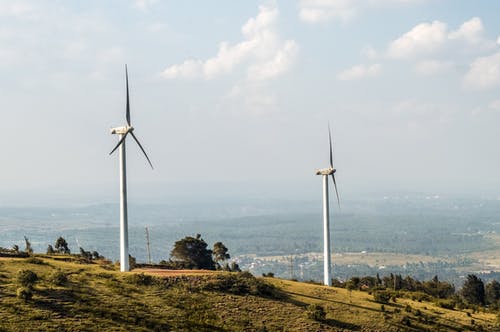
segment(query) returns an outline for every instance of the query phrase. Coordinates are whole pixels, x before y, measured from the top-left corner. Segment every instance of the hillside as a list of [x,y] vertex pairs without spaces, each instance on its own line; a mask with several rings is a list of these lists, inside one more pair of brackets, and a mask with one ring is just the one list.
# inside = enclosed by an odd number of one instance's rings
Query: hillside
[[[20,259],[0,258],[0,331],[230,331],[440,331],[500,331],[496,315],[492,313],[450,310],[439,307],[430,302],[420,302],[402,298],[383,305],[373,301],[373,296],[366,292],[343,289],[271,278],[255,278],[245,273],[202,272],[178,274],[170,273],[165,277],[156,276],[154,271],[119,273],[115,267],[104,262],[100,264],[82,264],[75,261],[64,261],[59,257],[38,256],[37,258]],[[25,302],[16,295],[20,287],[18,276],[20,270],[34,271],[40,279],[33,285],[33,297]],[[321,309],[312,310],[314,304],[320,305],[326,311],[326,318],[313,319]]]

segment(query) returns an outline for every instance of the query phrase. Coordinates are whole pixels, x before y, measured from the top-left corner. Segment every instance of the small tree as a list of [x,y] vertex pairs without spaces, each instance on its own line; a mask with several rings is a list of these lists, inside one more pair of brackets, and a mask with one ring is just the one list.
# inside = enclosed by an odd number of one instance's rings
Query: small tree
[[172,261],[176,261],[188,268],[205,269],[211,270],[215,269],[215,264],[212,257],[212,251],[207,248],[207,243],[202,239],[199,233],[194,237],[188,236],[180,240],[175,242],[174,247],[170,253]]
[[17,281],[21,286],[28,287],[33,287],[34,284],[39,280],[38,275],[34,272],[30,270],[20,270],[17,274]]
[[49,244],[46,251],[46,254],[51,255],[52,255],[56,252],[55,251],[52,245]]
[[495,280],[493,280],[486,284],[485,289],[485,295],[486,303],[489,304],[494,304],[496,305],[500,299],[500,283]]
[[25,235],[24,237],[26,246],[25,248],[25,252],[29,254],[30,256],[33,252],[33,250],[31,244],[29,240]]
[[17,245],[13,245],[12,250],[14,253],[18,254],[19,252],[19,246]]
[[68,247],[67,241],[61,236],[56,240],[55,247],[58,253],[69,254],[70,254],[70,250]]
[[462,288],[461,293],[462,297],[468,302],[472,304],[476,304],[485,305],[485,294],[484,283],[480,278],[473,274],[469,274]]
[[221,242],[216,242],[213,247],[212,253],[214,261],[217,265],[219,269],[221,267],[221,263],[230,258],[230,256],[228,253],[228,248]]

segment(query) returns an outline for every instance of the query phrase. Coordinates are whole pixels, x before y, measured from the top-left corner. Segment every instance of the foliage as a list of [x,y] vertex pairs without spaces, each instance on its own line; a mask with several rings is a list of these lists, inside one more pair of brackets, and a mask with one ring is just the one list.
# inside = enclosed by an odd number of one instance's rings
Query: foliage
[[263,273],[262,276],[265,277],[274,278],[274,274],[273,272],[269,272],[267,273]]
[[32,299],[33,295],[33,293],[31,287],[19,287],[16,292],[16,294],[18,298],[23,300],[25,303]]
[[34,272],[30,270],[22,270],[18,271],[17,276],[17,282],[21,285],[25,287],[32,287],[39,279],[38,275]]
[[376,302],[387,304],[391,298],[392,297],[392,293],[388,291],[376,291],[373,293],[373,297]]
[[32,248],[31,243],[27,237],[25,236],[24,235],[25,243],[25,252],[29,255],[31,255],[33,253],[33,249]]
[[70,249],[69,249],[67,241],[61,236],[56,240],[55,247],[56,251],[59,253],[66,254],[70,254]]
[[312,304],[307,307],[306,312],[308,318],[311,319],[318,321],[324,321],[326,317],[326,313],[323,307],[323,306],[316,304]]
[[27,259],[26,258],[26,263],[33,264],[42,265],[47,264],[47,263],[40,259],[35,257],[31,257]]
[[149,275],[145,275],[144,273],[140,273],[140,274],[135,273],[128,276],[127,277],[127,281],[132,284],[142,286],[147,286],[151,285],[155,282],[155,278],[154,277]]
[[485,285],[485,299],[487,304],[493,304],[497,305],[500,300],[500,284],[497,280],[493,280],[491,281]]
[[215,268],[215,264],[212,258],[212,251],[207,248],[207,243],[202,239],[199,233],[194,237],[188,236],[180,240],[175,242],[174,247],[170,254],[173,261],[179,262],[188,268],[214,270]]
[[228,248],[221,242],[216,242],[213,246],[213,248],[212,253],[214,262],[219,264],[224,261],[231,258],[228,252]]
[[47,247],[46,254],[51,255],[55,254],[55,251],[52,245],[50,243]]
[[461,294],[465,301],[471,304],[476,304],[485,305],[485,294],[484,283],[480,278],[473,274],[469,274],[466,279],[461,290]]
[[268,297],[281,298],[284,296],[276,287],[260,279],[258,279],[248,272],[239,272],[241,273],[221,274],[209,280],[205,284],[201,286],[203,290],[208,290],[243,295],[255,295]]
[[67,283],[68,282],[68,278],[67,274],[60,270],[54,272],[50,275],[49,280],[51,283],[57,286],[61,286]]

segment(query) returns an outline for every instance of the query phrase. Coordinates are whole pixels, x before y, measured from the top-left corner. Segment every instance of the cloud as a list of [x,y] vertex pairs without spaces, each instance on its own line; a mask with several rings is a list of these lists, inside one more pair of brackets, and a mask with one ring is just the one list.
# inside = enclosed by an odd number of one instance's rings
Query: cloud
[[243,26],[241,30],[244,40],[232,46],[229,42],[221,42],[216,56],[205,60],[195,59],[189,59],[180,64],[170,66],[163,71],[161,75],[167,79],[195,79],[199,78],[212,79],[232,72],[237,66],[246,65],[248,80],[263,80],[276,77],[288,71],[293,64],[298,50],[298,44],[293,40],[283,41],[278,35],[276,26],[279,14],[277,8],[260,6],[258,15],[254,18],[250,18]]
[[338,74],[337,77],[340,80],[354,80],[371,77],[375,77],[380,73],[381,69],[381,64],[374,64],[369,66],[361,65],[357,65],[343,71]]
[[425,76],[431,75],[444,72],[449,70],[449,69],[453,68],[453,63],[450,61],[428,60],[424,60],[419,62],[415,65],[414,70],[417,74]]
[[488,106],[490,109],[496,111],[500,111],[500,99],[498,100],[494,100],[489,103]]
[[426,0],[301,0],[299,3],[299,18],[306,23],[317,23],[332,20],[338,20],[344,22],[351,20],[361,11],[368,8],[387,7],[397,5],[403,5],[423,2]]
[[427,23],[427,22],[419,24],[397,39],[390,43],[388,50],[388,55],[393,58],[403,58],[410,57],[422,54],[430,54],[442,47],[447,40],[447,25],[439,21],[435,21],[431,23]]
[[453,40],[456,39],[461,39],[466,41],[470,43],[477,43],[483,39],[484,27],[480,18],[475,17],[463,23],[458,30],[454,31],[449,34],[449,38]]
[[23,1],[8,1],[3,0],[0,4],[0,16],[12,16],[20,18],[25,17],[32,18],[35,12],[35,8],[31,5]]
[[156,0],[135,0],[135,6],[140,9],[145,11],[146,10],[150,8],[152,6],[158,1]]
[[[484,38],[484,34],[485,30],[481,18],[474,17],[469,20],[464,22],[457,30],[450,32],[446,24],[436,20],[431,23],[425,22],[419,24],[389,44],[387,52],[388,57],[401,59],[406,58],[415,58],[423,55],[428,56],[442,50],[452,48],[462,53],[467,52],[480,52],[494,49],[496,46],[494,41]],[[468,48],[464,44],[474,44],[474,49]]]
[[495,54],[483,57],[480,57],[473,61],[469,68],[469,69],[464,78],[463,84],[466,88],[475,89],[479,90],[484,89],[492,88],[500,83],[500,52],[495,53]]

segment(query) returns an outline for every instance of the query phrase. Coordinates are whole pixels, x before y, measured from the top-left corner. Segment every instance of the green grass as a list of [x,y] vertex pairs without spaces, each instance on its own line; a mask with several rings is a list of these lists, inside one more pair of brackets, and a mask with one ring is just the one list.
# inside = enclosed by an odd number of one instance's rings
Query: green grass
[[[0,260],[0,331],[214,331],[340,331],[344,330],[363,331],[462,331],[472,330],[499,331],[495,313],[475,313],[444,309],[430,302],[419,302],[408,299],[398,299],[396,303],[388,302],[381,311],[381,304],[373,301],[373,296],[365,292],[354,291],[271,278],[255,278],[247,274],[218,273],[214,274],[162,278],[132,273],[120,273],[112,265],[86,264],[60,260],[45,256],[38,256],[39,260],[19,259]],[[18,271],[27,269],[36,273],[40,279],[33,287],[33,298],[26,303],[15,295],[19,286],[16,280]],[[311,314],[311,310],[316,309],[319,304],[324,310],[326,316]],[[54,282],[54,275],[64,273],[68,281]]]

